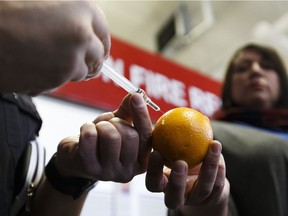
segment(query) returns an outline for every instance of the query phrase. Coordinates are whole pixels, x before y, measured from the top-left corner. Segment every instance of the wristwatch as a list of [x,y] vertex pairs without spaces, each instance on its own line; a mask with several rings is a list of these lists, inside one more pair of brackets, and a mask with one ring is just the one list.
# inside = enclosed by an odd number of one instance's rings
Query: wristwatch
[[89,191],[94,188],[97,182],[97,180],[83,178],[77,177],[64,177],[59,174],[55,166],[55,164],[56,152],[52,157],[49,162],[46,166],[45,169],[45,174],[48,181],[53,187],[53,188],[62,193],[66,195],[71,196],[75,199],[79,198],[82,194]]

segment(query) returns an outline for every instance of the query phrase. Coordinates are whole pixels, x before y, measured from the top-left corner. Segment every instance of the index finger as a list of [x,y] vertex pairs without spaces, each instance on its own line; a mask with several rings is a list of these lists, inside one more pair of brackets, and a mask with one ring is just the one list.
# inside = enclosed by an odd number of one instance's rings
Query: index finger
[[148,162],[148,157],[151,151],[152,147],[152,125],[147,106],[145,101],[142,95],[136,93],[131,96],[130,103],[131,114],[134,126],[137,131],[138,131],[139,135],[140,142],[139,151],[139,160],[140,164],[146,167]]
[[115,116],[123,119],[129,122],[131,122],[138,133],[139,137],[139,148],[138,161],[140,165],[142,170],[147,168],[148,158],[152,148],[151,140],[152,136],[152,125],[147,106],[142,94],[136,93],[133,94],[128,94],[123,100],[121,104],[117,110],[113,112]]

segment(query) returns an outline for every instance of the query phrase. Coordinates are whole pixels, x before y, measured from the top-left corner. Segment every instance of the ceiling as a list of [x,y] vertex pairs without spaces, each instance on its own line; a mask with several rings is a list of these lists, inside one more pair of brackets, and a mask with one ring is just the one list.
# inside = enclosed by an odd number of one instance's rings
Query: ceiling
[[163,54],[163,56],[189,68],[195,69],[217,80],[222,80],[224,71],[229,58],[238,47],[250,41],[256,41],[274,46],[288,59],[288,15],[286,15],[288,7],[288,1],[214,1],[204,0],[202,1],[98,1],[98,4],[103,10],[109,23],[111,34],[134,45],[149,51],[157,52],[157,48],[156,37],[159,31],[171,16],[176,13],[181,5],[188,11],[188,16],[191,26],[189,33],[181,37],[175,37],[175,41],[169,46]]

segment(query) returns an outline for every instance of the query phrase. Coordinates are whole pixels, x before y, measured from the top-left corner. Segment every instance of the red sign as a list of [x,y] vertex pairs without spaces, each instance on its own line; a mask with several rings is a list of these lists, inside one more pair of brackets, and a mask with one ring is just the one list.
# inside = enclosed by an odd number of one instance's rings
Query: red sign
[[[164,112],[176,107],[190,107],[200,111],[206,115],[211,116],[221,103],[219,96],[222,84],[205,76],[196,71],[172,62],[159,55],[145,51],[113,37],[112,38],[112,46],[110,56],[107,63],[115,69],[119,73],[123,75],[131,81],[136,86],[144,90],[147,94],[161,109]],[[53,93],[53,95],[64,99],[103,109],[106,110],[112,110],[116,109],[127,92],[118,86],[105,75],[102,74],[96,78],[86,81],[75,83],[68,83]],[[156,121],[162,113],[149,109],[152,120]]]

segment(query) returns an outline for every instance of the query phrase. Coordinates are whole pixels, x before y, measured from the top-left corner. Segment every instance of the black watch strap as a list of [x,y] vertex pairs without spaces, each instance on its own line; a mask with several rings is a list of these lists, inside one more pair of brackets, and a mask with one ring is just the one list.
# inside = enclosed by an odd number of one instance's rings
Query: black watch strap
[[75,199],[79,198],[84,192],[88,192],[89,191],[93,188],[95,187],[97,180],[94,180],[77,177],[64,177],[59,174],[56,168],[54,162],[56,157],[55,153],[45,168],[45,174],[48,181],[53,187],[53,188],[62,193],[66,195],[71,196]]

